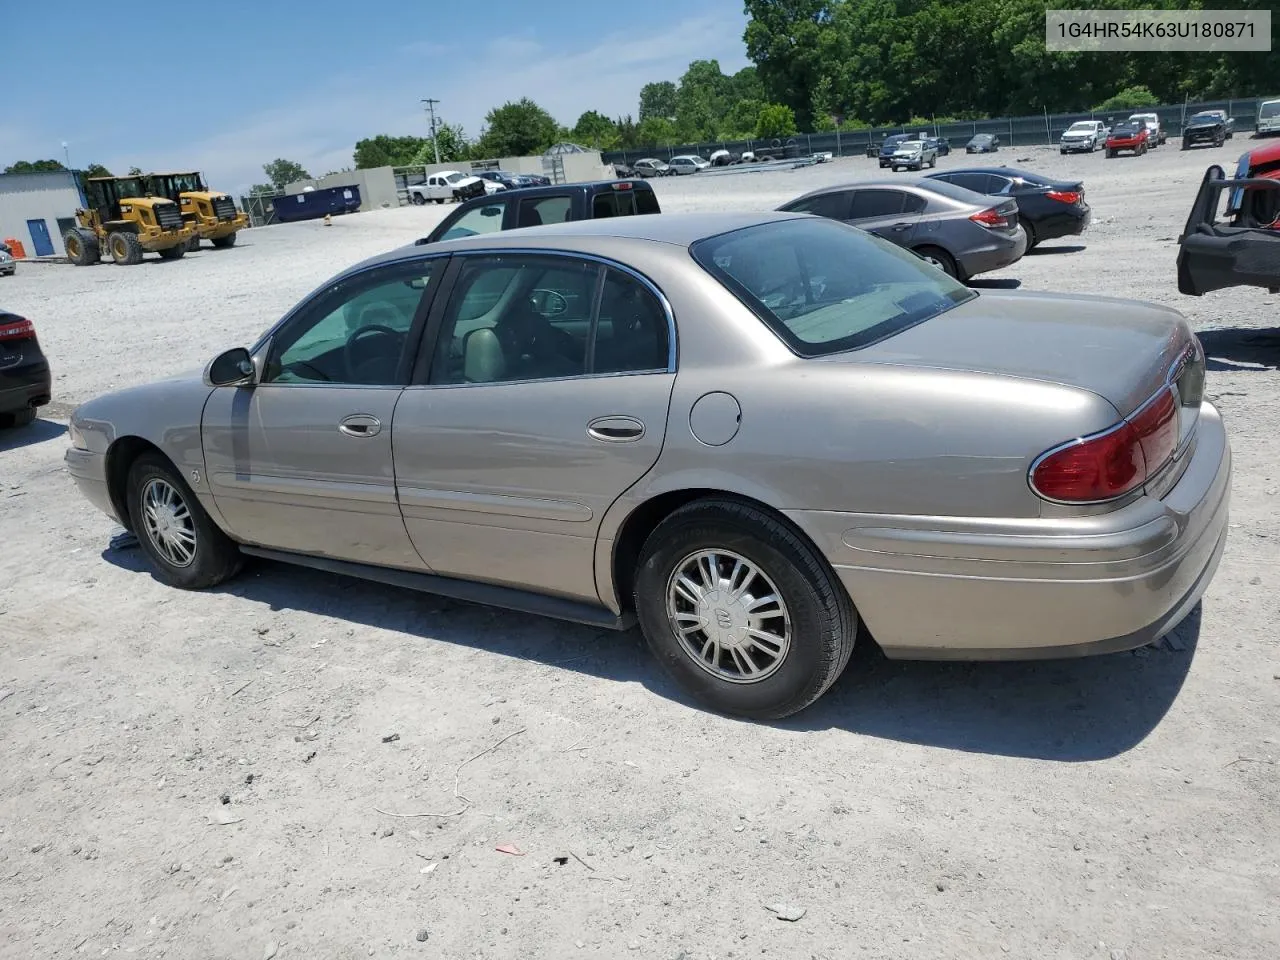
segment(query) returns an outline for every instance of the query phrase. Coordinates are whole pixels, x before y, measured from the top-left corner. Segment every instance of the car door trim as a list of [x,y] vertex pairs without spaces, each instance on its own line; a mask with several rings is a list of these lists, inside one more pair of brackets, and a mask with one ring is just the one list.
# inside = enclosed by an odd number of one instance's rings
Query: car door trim
[[392,483],[365,483],[350,481],[317,480],[295,477],[227,472],[217,472],[210,477],[211,483],[217,490],[256,494],[267,493],[323,499],[332,499],[392,505],[397,503],[395,487]]
[[589,506],[576,501],[520,497],[492,494],[486,494],[399,485],[401,507],[447,510],[451,512],[468,512],[535,519],[575,522],[589,522],[594,516]]

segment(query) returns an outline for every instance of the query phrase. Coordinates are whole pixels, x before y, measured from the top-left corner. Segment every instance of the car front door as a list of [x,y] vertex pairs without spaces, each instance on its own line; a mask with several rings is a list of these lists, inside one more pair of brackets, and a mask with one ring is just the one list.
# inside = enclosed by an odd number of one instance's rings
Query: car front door
[[263,348],[257,385],[217,387],[206,404],[202,424],[205,471],[210,492],[232,535],[251,545],[410,569],[424,566],[405,530],[396,498],[391,446],[393,413],[409,376],[431,299],[445,260],[417,260],[363,271],[324,289],[283,321]]
[[431,569],[438,574],[517,587],[593,603],[600,602],[593,567],[598,528],[609,506],[652,467],[661,450],[674,378],[672,323],[666,306],[649,284],[623,268],[569,255],[464,255],[447,301],[433,311],[434,347],[396,409],[393,431],[397,491],[409,536]]
[[906,246],[910,244],[916,221],[914,216],[907,216],[904,212],[906,195],[904,191],[886,188],[854,190],[848,222],[860,228],[876,234],[898,245]]

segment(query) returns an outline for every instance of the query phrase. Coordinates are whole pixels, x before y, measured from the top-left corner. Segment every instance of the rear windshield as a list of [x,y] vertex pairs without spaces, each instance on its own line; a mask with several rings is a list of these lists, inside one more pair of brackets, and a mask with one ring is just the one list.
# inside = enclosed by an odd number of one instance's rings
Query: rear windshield
[[699,241],[690,248],[694,259],[776,332],[798,355],[817,356],[860,348],[943,313],[978,294],[906,250],[856,228],[827,219],[807,218],[765,223]]
[[1218,114],[1207,112],[1201,112],[1193,115],[1190,119],[1191,121],[1204,120],[1211,120],[1216,121],[1220,118]]
[[1280,115],[1280,100],[1263,102],[1258,113],[1260,118],[1269,118]]

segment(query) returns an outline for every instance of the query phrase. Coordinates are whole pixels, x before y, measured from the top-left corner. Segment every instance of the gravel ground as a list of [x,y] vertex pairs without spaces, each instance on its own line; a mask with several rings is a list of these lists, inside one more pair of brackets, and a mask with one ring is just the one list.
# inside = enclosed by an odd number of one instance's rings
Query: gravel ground
[[[126,269],[27,264],[0,288],[5,305],[33,319],[58,375],[47,418],[0,441],[0,957],[129,955],[172,958],[557,957],[749,958],[1257,958],[1280,955],[1280,785],[1277,775],[1280,430],[1278,298],[1256,290],[1182,299],[1175,290],[1176,240],[1205,164],[1233,160],[1245,143],[1181,154],[1174,143],[1143,158],[1059,157],[1055,150],[1005,151],[992,159],[1085,178],[1095,223],[1079,243],[1054,242],[989,281],[1034,289],[1115,293],[1171,304],[1189,314],[1210,350],[1209,392],[1228,421],[1236,458],[1231,541],[1202,606],[1160,648],[1072,663],[954,665],[886,663],[868,644],[824,700],[792,721],[762,726],[712,716],[687,704],[647,658],[638,634],[614,635],[264,563],[215,592],[181,594],[154,582],[137,551],[108,548],[111,524],[78,496],[62,468],[64,417],[74,404],[107,390],[198,367],[222,347],[248,342],[292,303],[348,263],[423,235],[448,208],[409,208],[247,231],[237,248]],[[822,183],[878,176],[873,160],[849,159],[802,171],[694,176],[655,185],[668,211],[768,207]]]

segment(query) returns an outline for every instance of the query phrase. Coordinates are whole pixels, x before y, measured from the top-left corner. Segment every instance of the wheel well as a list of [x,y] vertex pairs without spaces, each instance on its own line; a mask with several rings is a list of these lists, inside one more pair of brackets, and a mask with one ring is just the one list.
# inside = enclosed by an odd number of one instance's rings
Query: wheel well
[[117,516],[125,527],[132,531],[132,526],[127,504],[126,484],[130,468],[140,455],[149,452],[163,453],[154,444],[135,436],[126,436],[116,440],[108,450],[106,457],[106,475],[109,494]]
[[752,498],[712,488],[677,490],[660,495],[640,505],[627,517],[614,540],[612,564],[613,580],[617,598],[623,611],[633,611],[634,577],[641,551],[645,542],[660,523],[681,507],[698,500],[728,500],[747,505],[767,513],[788,527],[812,547],[821,559],[822,555],[810,538],[787,517],[768,505]]

